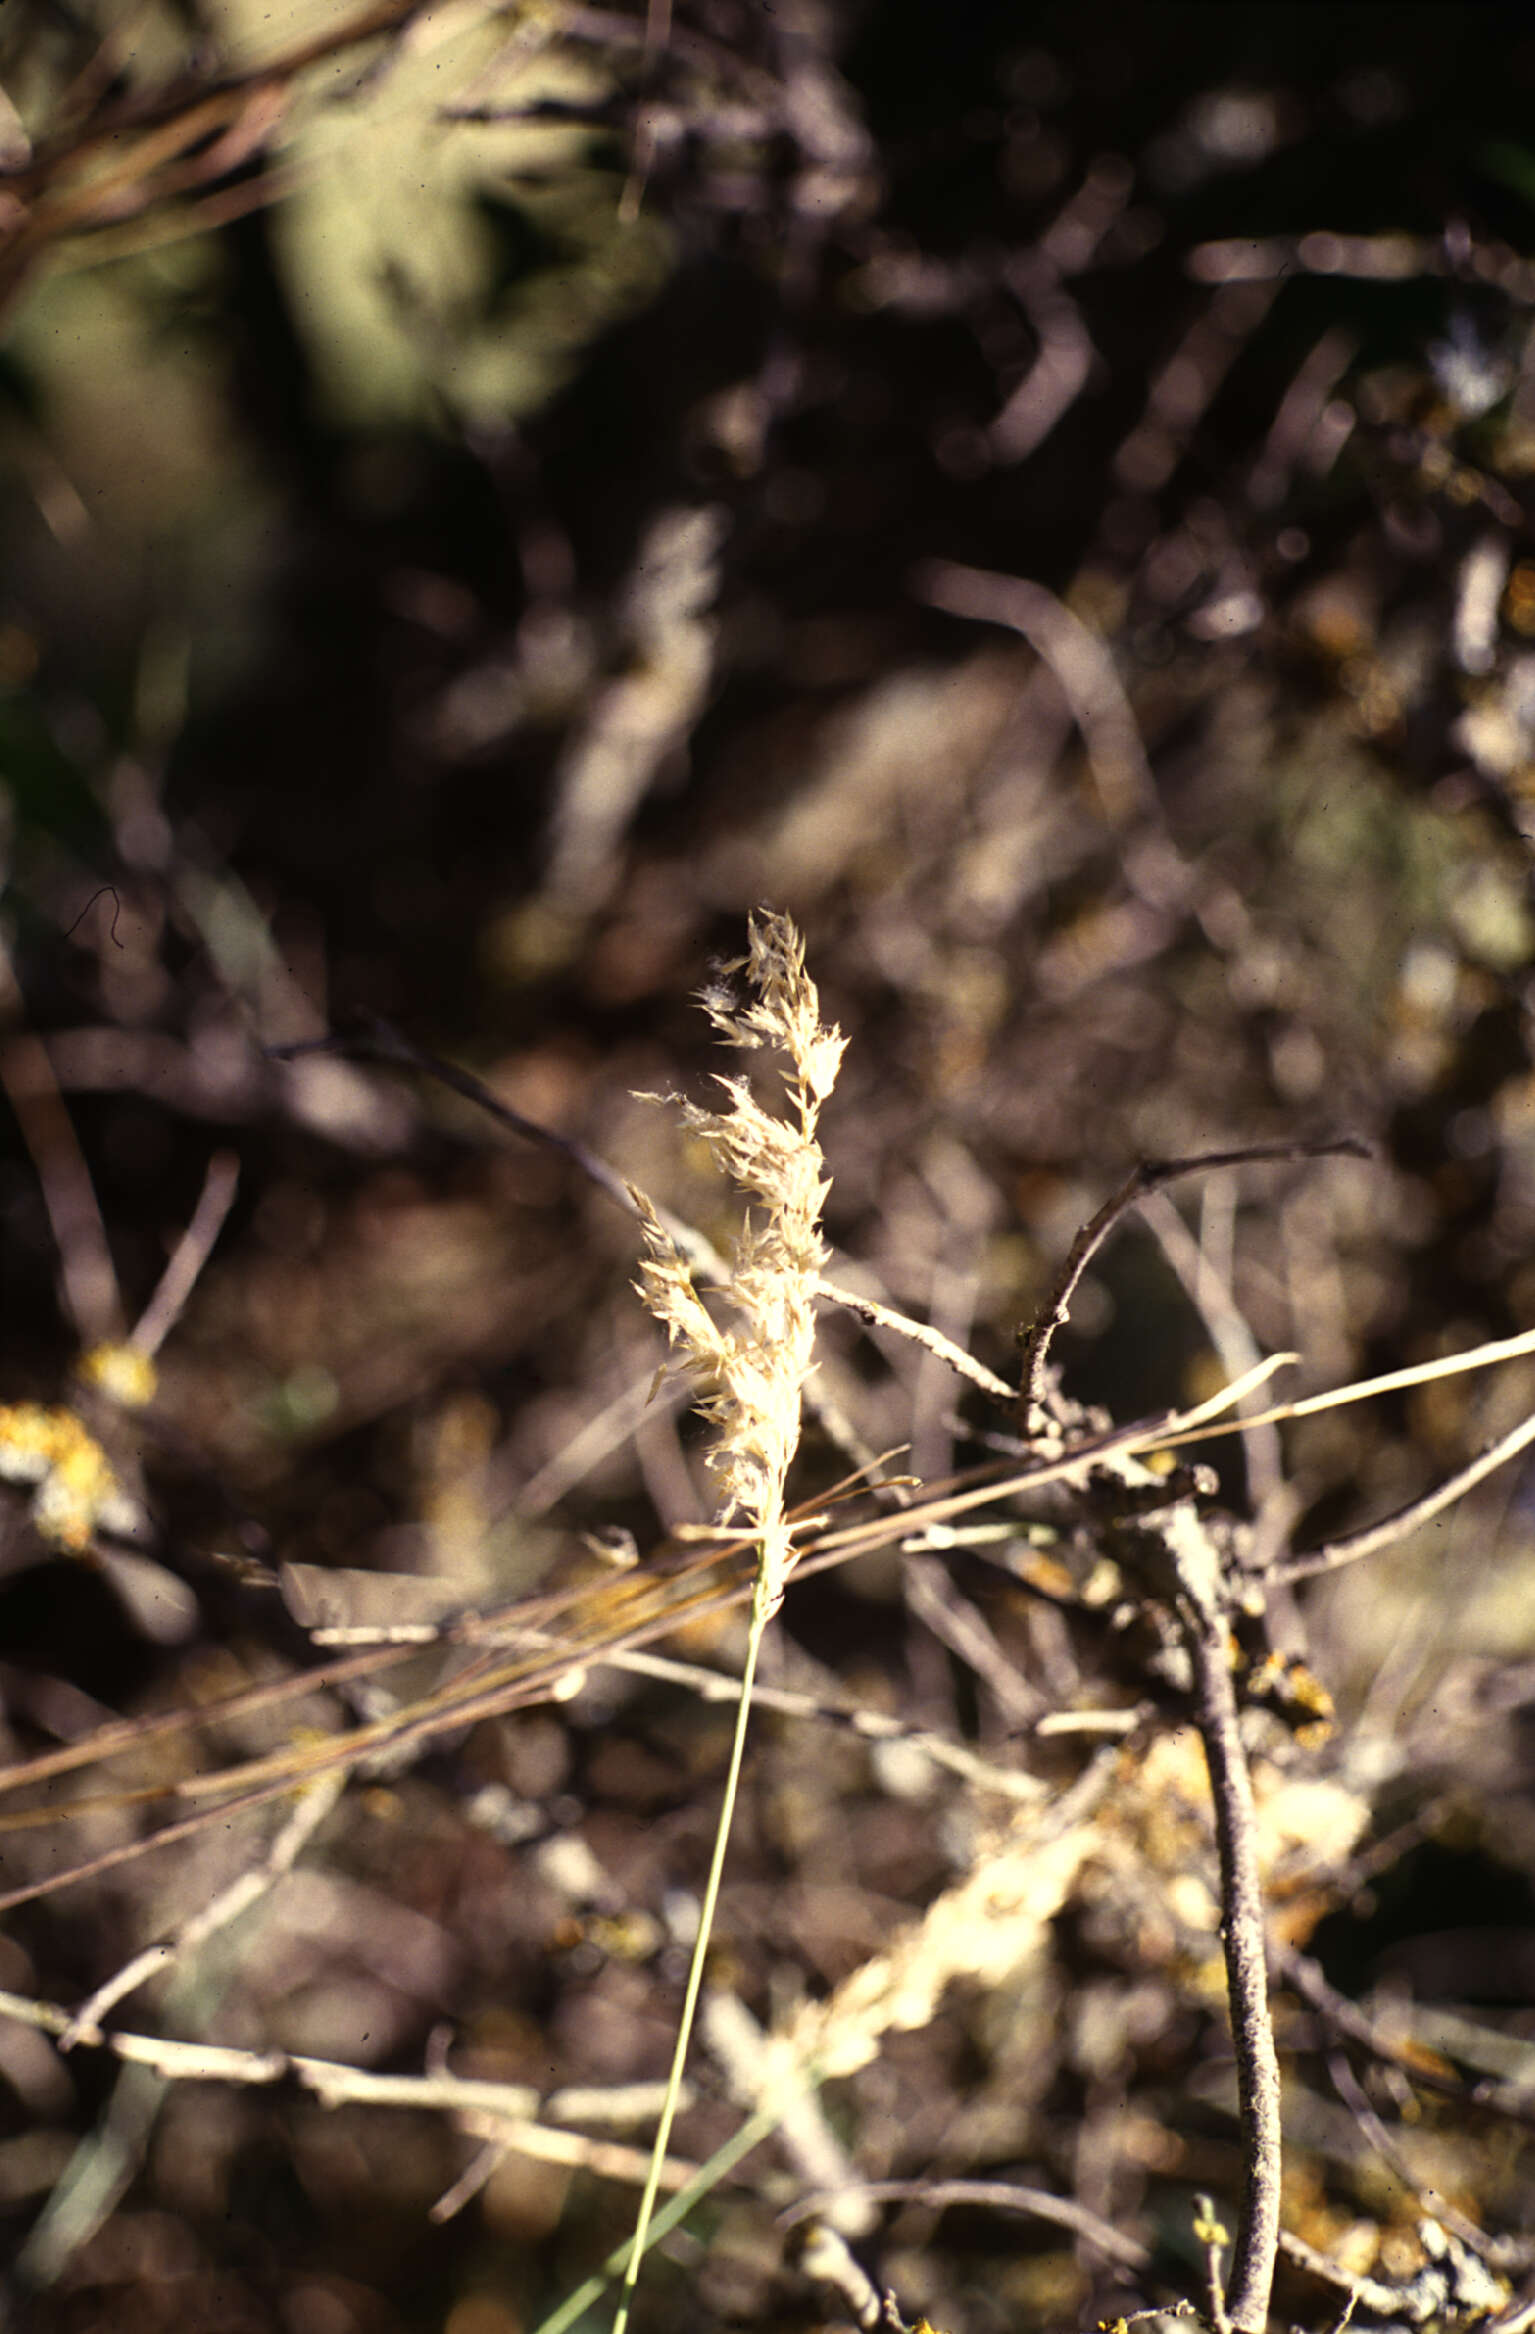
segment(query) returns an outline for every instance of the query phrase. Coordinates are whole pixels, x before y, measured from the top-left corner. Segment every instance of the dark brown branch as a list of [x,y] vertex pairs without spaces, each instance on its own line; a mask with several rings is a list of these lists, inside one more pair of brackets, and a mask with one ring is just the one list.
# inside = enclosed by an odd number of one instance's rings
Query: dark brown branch
[[1050,1299],[1024,1340],[1020,1400],[1022,1432],[1037,1432],[1049,1409],[1047,1371],[1050,1347],[1057,1329],[1063,1325],[1086,1266],[1116,1224],[1142,1198],[1189,1174],[1249,1164],[1343,1155],[1368,1158],[1368,1147],[1356,1139],[1347,1137],[1328,1142],[1253,1146],[1168,1161],[1139,1163],[1121,1186],[1077,1234]]
[[1168,1519],[1171,1525],[1186,1517],[1185,1530],[1168,1529],[1166,1543],[1177,1587],[1177,1611],[1194,1674],[1194,1707],[1210,1777],[1224,1916],[1222,1935],[1235,2054],[1244,2161],[1244,2197],[1226,2309],[1233,2334],[1263,2334],[1267,2321],[1279,2232],[1281,2151],[1279,2073],[1268,2000],[1265,1924],[1256,1850],[1256,1818],[1231,1669],[1229,1628],[1219,1585],[1215,1554],[1190,1507]]

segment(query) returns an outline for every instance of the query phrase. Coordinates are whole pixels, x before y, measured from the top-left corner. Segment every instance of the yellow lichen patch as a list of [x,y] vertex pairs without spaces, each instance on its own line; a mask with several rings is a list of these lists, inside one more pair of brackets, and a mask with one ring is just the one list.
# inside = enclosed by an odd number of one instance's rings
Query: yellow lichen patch
[[[1131,1857],[1126,1869],[1160,1881],[1162,1902],[1188,1933],[1214,1935],[1219,1921],[1207,1770],[1198,1732],[1187,1726],[1157,1737],[1143,1753],[1126,1752],[1119,1797],[1099,1818],[1096,1839],[1099,1858]],[[1310,1896],[1347,1862],[1367,1821],[1368,1809],[1361,1795],[1337,1778],[1298,1771],[1287,1762],[1259,1758],[1252,1769],[1256,1851],[1266,1890],[1279,1903]]]
[[159,1375],[152,1357],[127,1344],[106,1341],[92,1347],[81,1355],[76,1366],[76,1374],[83,1383],[100,1391],[124,1409],[141,1409],[155,1398]]
[[0,1479],[36,1486],[31,1505],[32,1518],[40,1534],[54,1545],[74,1554],[86,1551],[99,1524],[131,1520],[131,1508],[105,1454],[77,1416],[67,1408],[25,1403],[0,1406]]

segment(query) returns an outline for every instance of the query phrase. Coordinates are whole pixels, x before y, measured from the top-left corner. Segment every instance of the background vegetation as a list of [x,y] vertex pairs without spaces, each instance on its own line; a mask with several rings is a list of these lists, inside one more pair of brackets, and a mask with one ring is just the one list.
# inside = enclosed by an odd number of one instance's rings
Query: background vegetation
[[[679,1390],[647,1405],[661,1346],[634,1294],[636,1229],[568,1156],[520,1138],[421,1070],[421,1051],[607,1162],[722,1242],[732,1202],[668,1115],[637,1096],[700,1090],[712,1042],[689,997],[764,901],[803,930],[827,1012],[851,1041],[822,1126],[841,1281],[930,1321],[1003,1376],[1077,1229],[1137,1159],[1354,1136],[1353,1158],[1245,1170],[1165,1198],[1096,1259],[1062,1343],[1069,1391],[1126,1420],[1199,1398],[1256,1349],[1304,1356],[1303,1388],[1394,1368],[1535,1324],[1535,1077],[1528,835],[1535,815],[1535,61],[1523,11],[1447,7],[614,7],[48,0],[1,22],[0,797],[5,881],[0,1661],[11,1756],[88,1741],[117,1716],[205,1705],[316,1658],[303,1627],[585,1589],[623,1535],[659,1570],[711,1512],[698,1429]],[[626,2233],[642,2129],[611,2131],[619,2088],[663,2070],[729,1714],[677,1681],[594,1668],[357,1779],[262,1904],[107,2023],[381,2072],[449,2066],[542,2095],[594,2087],[607,2102],[562,2160],[483,2144],[450,2113],[322,2104],[292,2081],[265,2090],[130,2070],[1,2023],[0,2199],[18,2320],[44,2327],[477,2333],[535,2324]],[[885,1714],[1064,1791],[1121,1741],[1080,1866],[1012,1959],[978,1960],[822,2102],[847,2180],[917,2183],[856,2231],[861,2257],[948,2334],[1082,2322],[1200,2285],[1188,2200],[1237,2185],[1225,2013],[1208,1971],[1214,1909],[1188,1738],[1117,1716],[1170,1693],[1088,1568],[884,1551],[790,1588],[775,1683],[815,1702]],[[1329,1742],[1270,1721],[1284,1932],[1441,2090],[1356,2051],[1299,1990],[1281,1995],[1292,2229],[1354,2271],[1400,2282],[1420,2269],[1423,2202],[1487,2238],[1506,2323],[1519,2320],[1530,2175],[1516,2146],[1528,2110],[1534,1835],[1527,1719],[1535,1633],[1528,1485],[1511,1468],[1386,1556],[1306,1585],[1281,1629],[1339,1705]],[[826,1999],[994,1849],[1000,1799],[908,1745],[760,1712],[747,1803],[727,1881],[718,1989],[780,2028],[800,1999]],[[1527,1383],[1496,1372],[1209,1449],[1227,1502],[1281,1542],[1312,1546],[1403,1504],[1529,1407]],[[202,1831],[6,1915],[0,1986],[72,2007],[255,1866],[288,1808]],[[641,2323],[811,2327],[855,2304],[800,2263],[774,2216],[815,2183],[771,2140],[723,2188],[642,2288]],[[806,1499],[824,1498],[852,1449],[935,1479],[1010,1423],[939,1361],[825,1315]],[[238,1189],[146,1409],[83,1411],[74,1359],[141,1315],[215,1159],[238,1162]],[[34,1797],[183,1785],[201,1764],[276,1748],[430,1694],[443,1658],[59,1778]],[[42,1508],[25,1404],[84,1416],[109,1449],[128,1507]],[[40,1881],[150,1825],[143,1805],[0,1836],[7,1888]],[[750,2086],[719,2035],[676,2147],[691,2163],[739,2125]],[[989,2177],[1077,2204],[1088,2232],[939,2189]],[[1338,2296],[1291,2268],[1281,2307],[1298,2323],[1336,2316]],[[739,1617],[695,1623],[680,1648],[728,1670]]]

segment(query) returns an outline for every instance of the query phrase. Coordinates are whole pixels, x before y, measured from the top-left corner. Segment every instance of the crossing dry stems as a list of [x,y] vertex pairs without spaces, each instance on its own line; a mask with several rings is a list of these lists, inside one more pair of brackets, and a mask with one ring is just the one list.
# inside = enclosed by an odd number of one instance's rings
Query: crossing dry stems
[[[643,1282],[715,1429],[710,1462],[721,1492],[718,1523],[633,1568],[498,1606],[369,1631],[313,1610],[302,1613],[317,1650],[347,1650],[205,1705],[110,1726],[0,1773],[0,1794],[42,1801],[0,1815],[0,1837],[44,1833],[71,1819],[113,1821],[129,1834],[71,1864],[34,1865],[0,1896],[3,1907],[81,1883],[288,1796],[386,1769],[477,1719],[569,1694],[594,1667],[646,1662],[645,1648],[703,1616],[745,1603],[752,1616],[726,1800],[738,1779],[751,1703],[757,1647],[789,1583],[884,1548],[933,1549],[977,1523],[1007,1541],[1064,1494],[1124,1570],[1128,1594],[1161,1606],[1179,1626],[1213,1783],[1249,2187],[1224,2314],[1240,2334],[1261,2334],[1277,2232],[1276,2064],[1264,1993],[1265,1945],[1252,1794],[1229,1658],[1231,1618],[1276,1582],[1374,1554],[1444,1507],[1535,1437],[1527,1418],[1432,1492],[1364,1530],[1242,1576],[1214,1531],[1202,1478],[1179,1465],[1180,1446],[1253,1423],[1224,1418],[1294,1356],[1268,1356],[1202,1404],[1113,1427],[1060,1399],[1045,1363],[1085,1257],[1134,1199],[1200,1162],[1140,1170],[1077,1241],[1029,1353],[1029,1426],[1013,1454],[939,1481],[850,1481],[796,1507],[786,1492],[821,1303],[872,1312],[882,1329],[905,1330],[901,1315],[827,1280],[818,1217],[826,1188],[816,1121],[841,1055],[838,1033],[824,1029],[797,937],[779,918],[753,925],[744,999],[718,984],[706,999],[714,1024],[731,1043],[783,1048],[786,1117],[767,1111],[741,1079],[724,1080],[724,1110],[686,1106],[685,1119],[748,1197],[734,1256],[723,1259],[606,1170],[595,1179],[644,1226]],[[846,1998],[768,2038],[744,2102],[759,2135],[786,2117],[793,2099],[877,2046],[885,2024],[922,2021],[952,1976],[1036,1943],[1090,1850],[1089,1826],[1043,1804],[1040,1781],[945,1743],[940,1754],[974,1789],[1015,1807],[1013,1842],[938,1902],[901,1947],[869,1964]],[[74,2011],[7,1996],[0,2009],[79,2048],[108,2048],[176,2078],[269,2083],[291,2073],[321,2096],[438,2105],[533,2153],[582,2146],[473,2079],[372,2078],[334,2066],[101,2031],[101,2018],[165,1960],[197,1954],[196,1923],[138,1952]],[[58,1787],[90,1766],[137,1756],[195,1728],[217,1733],[288,1709],[320,1722],[304,1739],[206,1769],[69,1798]],[[1535,1352],[1530,1334],[1272,1408],[1272,1422]],[[688,2177],[665,2154],[704,1961],[699,1943],[676,2047],[672,2083],[624,2273],[632,2290],[659,2187]],[[393,1708],[347,1723],[335,1699],[436,1647],[442,1674]],[[877,1733],[876,1714],[777,1692],[777,1706]],[[1011,1943],[999,1910],[1012,1857],[1021,1927]],[[244,1896],[281,1862],[282,1848],[254,1849]],[[722,1825],[705,1895],[705,1936],[729,1836]],[[636,2155],[592,2143],[587,2160],[614,2173]],[[1113,1749],[1088,1771],[1100,1798],[1116,1770]],[[883,1731],[934,1750],[923,1730],[886,1719]],[[986,1386],[982,1366],[951,1352],[957,1378]],[[932,1353],[945,1343],[920,1323],[911,1332]],[[1146,1725],[1149,1702],[1123,1713],[1131,1730]]]

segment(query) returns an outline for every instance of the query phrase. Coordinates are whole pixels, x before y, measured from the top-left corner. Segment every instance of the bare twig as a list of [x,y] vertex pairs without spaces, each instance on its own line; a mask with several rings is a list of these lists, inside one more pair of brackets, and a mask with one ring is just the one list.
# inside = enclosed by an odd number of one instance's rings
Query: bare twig
[[529,1519],[546,1514],[612,1452],[628,1440],[654,1404],[680,1408],[688,1398],[687,1389],[675,1379],[656,1386],[654,1359],[649,1369],[626,1385],[621,1392],[560,1442],[560,1446],[521,1488],[512,1504],[518,1516]]
[[1336,2032],[1384,2064],[1397,2068],[1416,2086],[1444,2098],[1479,2108],[1527,2128],[1535,2128],[1535,2095],[1527,2085],[1481,2080],[1472,2083],[1436,2064],[1424,2049],[1397,2044],[1383,2034],[1362,2009],[1330,1985],[1313,1959],[1290,1947],[1276,1944],[1271,1955],[1278,1973],[1316,2010]]
[[[274,2048],[262,2052],[137,2033],[95,2031],[76,2037],[82,2047],[102,2049],[132,2067],[148,2068],[166,2080],[221,2083],[257,2088],[292,2083],[328,2109],[346,2103],[441,2112],[495,2126],[506,2148],[542,2161],[593,2166],[608,2175],[639,2181],[651,2162],[650,2151],[616,2147],[536,2120],[543,2101],[533,2088],[432,2071],[418,2075],[391,2075]],[[55,2037],[63,2044],[78,2021],[56,2004],[0,1991],[0,2015]],[[697,2176],[693,2166],[669,2158],[661,2174],[663,2185],[675,2189]]]
[[1231,2322],[1228,2312],[1221,2263],[1221,2249],[1229,2240],[1229,2234],[1216,2217],[1213,2201],[1206,2193],[1195,2197],[1194,2233],[1205,2254],[1206,2282],[1211,2318],[1217,2334],[1231,2334]]
[[1020,1404],[1024,1433],[1038,1433],[1050,1420],[1048,1369],[1049,1353],[1055,1333],[1066,1321],[1071,1301],[1089,1261],[1121,1218],[1143,1197],[1186,1175],[1246,1164],[1342,1155],[1368,1157],[1367,1147],[1350,1137],[1320,1144],[1262,1145],[1168,1161],[1140,1163],[1077,1235],[1049,1300],[1030,1329],[1024,1343]]
[[1290,1583],[1338,1569],[1397,1543],[1467,1494],[1473,1487],[1535,1441],[1535,1418],[1533,1414],[1485,1449],[1475,1459],[1426,1494],[1378,1522],[1276,1563],[1264,1574],[1267,1581]]
[[[460,2127],[484,2141],[462,2173],[428,2210],[428,2218],[439,2226],[457,2215],[481,2191],[507,2156],[515,2155],[587,2172],[597,2178],[636,2187],[646,2179],[651,2163],[650,2149],[542,2125],[510,2125],[500,2118],[460,2109],[455,2118]],[[659,2185],[670,2192],[681,2189],[697,2176],[697,2167],[670,2155],[663,2165]]]
[[83,1347],[120,1338],[124,1324],[122,1300],[102,1218],[76,1131],[62,1101],[47,1050],[41,1039],[23,1025],[24,1006],[8,949],[0,942],[0,1024],[11,1024],[0,1043],[0,1079],[19,1125],[38,1178],[59,1259],[65,1305]]
[[707,1994],[699,2026],[733,2100],[746,2108],[759,2108],[771,2100],[778,2118],[778,2138],[799,2182],[821,2194],[823,2219],[846,2238],[868,2238],[878,2218],[873,2205],[861,2194],[844,2139],[834,2130],[813,2075],[804,2071],[798,2081],[786,2080],[774,2061],[773,2042],[744,2002],[727,1988],[716,1987]]
[[168,1262],[148,1306],[133,1329],[127,1342],[139,1353],[152,1358],[178,1320],[213,1249],[234,1198],[239,1176],[238,1162],[233,1153],[220,1152],[210,1161],[201,1194],[192,1218]]
[[1025,377],[1011,391],[986,433],[993,458],[1006,465],[1023,462],[1045,440],[1084,388],[1090,376],[1095,349],[1080,309],[1045,252],[1037,249],[1010,259],[1006,271],[1008,283],[1025,311],[1038,340],[1037,354]]
[[[1215,1269],[1203,1243],[1194,1238],[1170,1200],[1162,1193],[1146,1194],[1142,1216],[1203,1322],[1224,1368],[1233,1377],[1260,1359],[1256,1340],[1223,1276]],[[1276,1426],[1271,1424],[1243,1434],[1251,1505],[1261,1516],[1283,1493],[1282,1453]]]
[[[848,2193],[876,2202],[911,2202],[940,2211],[948,2207],[967,2206],[1028,2215],[1070,2230],[1103,2257],[1139,2271],[1151,2266],[1151,2250],[1137,2239],[1122,2232],[1071,2199],[1025,2184],[988,2180],[940,2179],[853,2182]],[[828,2199],[814,2193],[800,2199],[780,2217],[780,2225],[791,2226],[824,2210]]]
[[1012,1728],[1033,1726],[1046,1709],[1045,1697],[1024,1678],[1005,1652],[981,1612],[959,1592],[942,1560],[929,1555],[907,1552],[903,1568],[906,1601],[911,1612],[949,1651],[966,1663],[987,1686],[1005,1723]]
[[[485,2187],[511,2151],[503,2135],[498,2134],[482,2143],[460,2174],[429,2208],[427,2218],[436,2225],[442,2225],[457,2216]],[[642,2160],[648,2167],[648,2157]]]
[[[387,2075],[275,2048],[257,2051],[130,2032],[79,2035],[81,2047],[104,2049],[127,2063],[148,2067],[172,2080],[209,2081],[262,2088],[290,2081],[328,2107],[348,2102],[416,2108],[469,2109],[521,2121],[537,2114],[540,2094],[526,2086],[497,2083],[439,2073],[419,2076]],[[76,2024],[75,2017],[57,2005],[6,1991],[0,1992],[0,2014],[62,2040]]]
[[[1248,1431],[1253,1427],[1305,1417],[1392,1392],[1497,1365],[1503,1361],[1535,1355],[1535,1329],[1495,1341],[1282,1404],[1230,1425],[1208,1430],[1212,1435]],[[1159,1447],[1172,1448],[1185,1441],[1203,1438],[1203,1432],[1181,1427],[1171,1431]]]
[[[16,2267],[24,2285],[39,2288],[53,2284],[115,2209],[143,2160],[169,2079],[163,2071],[130,2062],[119,2067],[111,2096],[93,2131],[81,2140],[25,2242]],[[244,1873],[180,1929],[172,1943],[152,1946],[137,1954],[82,2005],[58,2038],[60,2051],[103,2044],[100,2019],[131,1990],[152,1975],[171,1973],[172,1982],[163,2007],[171,2020],[188,2008],[195,1988],[206,2003],[206,1980],[192,1965],[196,1950],[258,1900],[291,1866],[339,1796],[342,1778],[328,1777],[307,1789],[257,1867]]]
[[[1047,1790],[1038,1778],[1020,1770],[1000,1768],[946,1737],[876,1709],[838,1704],[813,1694],[757,1681],[750,1694],[754,1706],[790,1716],[841,1726],[866,1739],[907,1743],[977,1788],[1032,1803]],[[584,1656],[584,1667],[606,1667],[683,1686],[704,1701],[736,1703],[742,1690],[739,1676],[632,1648],[616,1648]],[[312,1629],[314,1644],[393,1645],[416,1647],[443,1642],[449,1633],[446,1624],[425,1622]],[[1116,1730],[1128,1731],[1125,1713],[1110,1713]],[[1052,1731],[1046,1719],[1038,1730]],[[1069,1724],[1053,1730],[1070,1731]]]
[[817,1292],[822,1299],[851,1311],[865,1326],[885,1328],[928,1351],[998,1401],[1011,1404],[1016,1398],[1014,1388],[936,1329],[911,1318],[867,1296],[827,1280],[823,1274]]
[[843,2300],[854,2324],[866,2334],[888,2323],[879,2291],[841,2233],[829,2223],[819,2220],[808,2229],[798,2251],[798,2267],[803,2275],[834,2290]]
[[1280,2248],[1288,2261],[1348,2296],[1348,2307],[1340,2324],[1346,2325],[1354,2310],[1360,2306],[1388,2320],[1397,2320],[1400,2296],[1394,2288],[1379,2281],[1354,2275],[1289,2231],[1281,2233]]
[[[947,1738],[876,1709],[854,1706],[842,1707],[806,1693],[758,1682],[752,1687],[754,1704],[780,1713],[844,1726],[864,1739],[907,1743],[975,1788],[1031,1804],[1045,1795],[1047,1787],[1036,1777],[1022,1770],[1001,1768]],[[734,1701],[740,1693],[740,1678],[667,1657],[638,1651],[622,1651],[597,1663],[681,1684],[708,1701]]]
[[1029,579],[980,570],[950,562],[934,562],[920,569],[913,581],[917,595],[932,606],[959,617],[1001,625],[1021,635],[1056,679],[1080,731],[1106,815],[1117,825],[1129,812],[1161,819],[1159,798],[1134,715],[1106,644],[1045,587]]
[[1282,2241],[1285,2255],[1307,2271],[1351,2293],[1350,2307],[1339,2324],[1346,2324],[1354,2306],[1361,2307],[1395,2327],[1438,2327],[1471,2323],[1507,2325],[1502,2313],[1510,2298],[1507,2283],[1433,2216],[1425,2216],[1418,2224],[1417,2235],[1423,2258],[1418,2271],[1398,2285],[1370,2277],[1352,2278],[1300,2240],[1287,2235]]
[[1425,2190],[1406,2157],[1374,2109],[1342,2049],[1334,2048],[1326,2056],[1328,2075],[1339,2098],[1355,2120],[1361,2134],[1414,2199],[1419,2211],[1430,2213],[1464,2245],[1497,2270],[1516,2272],[1530,2267],[1535,2252],[1529,2240],[1492,2238],[1438,2189]]
[[[345,1054],[411,1068],[467,1099],[510,1132],[560,1155],[628,1216],[643,1226],[642,1206],[626,1178],[578,1139],[562,1135],[517,1111],[474,1074],[419,1046],[376,1016],[366,1031],[353,1036],[331,1034],[265,1049],[272,1060],[292,1060],[312,1054]],[[815,1296],[853,1312],[866,1326],[886,1329],[932,1353],[999,1402],[1013,1403],[1014,1388],[930,1325],[921,1323],[868,1295],[831,1282],[818,1274]],[[729,1265],[708,1237],[666,1207],[647,1201],[687,1265],[690,1274],[705,1285],[721,1289],[729,1279]],[[571,1480],[576,1454],[566,1451],[537,1477],[539,1501],[548,1506]],[[804,1390],[805,1404],[837,1442],[835,1407],[824,1405],[813,1377]],[[605,1429],[595,1421],[594,1433]]]
[[1256,1846],[1256,1818],[1231,1669],[1230,1636],[1215,1550],[1191,1505],[1184,1503],[1157,1520],[1175,1586],[1176,1608],[1194,1673],[1194,1707],[1210,1778],[1221,1879],[1224,1948],[1243,2138],[1244,2197],[1227,2305],[1234,2334],[1262,2334],[1267,2322],[1279,2227],[1281,2150],[1279,2070],[1268,2003],[1265,1927]]
[[[630,1218],[643,1222],[641,1208],[627,1179],[583,1143],[535,1122],[502,1100],[485,1082],[448,1060],[418,1046],[381,1018],[370,1017],[367,1029],[354,1035],[328,1035],[265,1048],[269,1059],[287,1061],[315,1054],[342,1054],[413,1069],[463,1097],[513,1133],[563,1157]],[[729,1270],[716,1249],[691,1227],[657,1207],[658,1217],[693,1269],[714,1282],[724,1282]]]
[[337,1802],[345,1785],[345,1775],[337,1772],[305,1787],[295,1808],[258,1864],[240,1875],[179,1929],[172,1941],[146,1947],[97,1988],[78,2009],[60,2038],[60,2048],[67,2051],[82,2043],[99,2046],[103,2038],[100,2020],[120,2001],[150,1977],[188,1959],[212,1937],[243,1914],[288,1871]]

